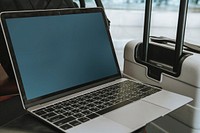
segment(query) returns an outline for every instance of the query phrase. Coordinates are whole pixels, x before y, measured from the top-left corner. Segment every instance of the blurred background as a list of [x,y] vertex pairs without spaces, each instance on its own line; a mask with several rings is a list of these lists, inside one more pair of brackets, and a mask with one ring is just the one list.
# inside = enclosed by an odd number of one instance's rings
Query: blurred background
[[[144,16],[145,0],[102,0],[104,6],[106,11],[107,16],[111,22],[111,27],[110,29],[115,48],[120,65],[121,69],[123,69],[123,49],[126,43],[131,40],[135,40],[142,41],[143,33],[144,20]],[[177,23],[178,19],[178,15],[180,0],[153,0],[153,8],[151,24],[151,35],[158,36],[164,36],[169,37],[175,39],[176,37]],[[186,30],[185,41],[196,44],[196,45],[200,45],[200,0],[189,0],[189,7],[187,21],[187,26]],[[86,0],[87,7],[95,7],[94,0]]]

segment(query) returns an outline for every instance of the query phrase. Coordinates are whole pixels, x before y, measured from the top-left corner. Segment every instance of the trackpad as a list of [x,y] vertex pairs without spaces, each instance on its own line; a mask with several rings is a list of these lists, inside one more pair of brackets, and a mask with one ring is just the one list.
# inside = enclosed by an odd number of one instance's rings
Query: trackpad
[[162,107],[170,109],[172,111],[182,106],[191,101],[192,101],[192,98],[187,97],[182,95],[167,91],[163,90],[159,92],[144,98],[144,99],[141,100],[146,101]]
[[168,109],[160,107],[144,101],[139,101],[132,103],[123,107],[108,113],[103,115],[103,116],[123,125],[133,130],[133,131],[140,128],[144,126],[148,123],[162,116],[166,115],[169,111]]

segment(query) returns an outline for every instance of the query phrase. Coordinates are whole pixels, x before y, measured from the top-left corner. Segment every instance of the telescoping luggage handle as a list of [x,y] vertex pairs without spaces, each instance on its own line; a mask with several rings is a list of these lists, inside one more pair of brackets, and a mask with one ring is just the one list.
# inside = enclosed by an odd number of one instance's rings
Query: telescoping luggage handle
[[[185,30],[187,15],[188,5],[188,1],[190,0],[180,0],[179,15],[178,25],[177,32],[176,40],[175,53],[174,67],[174,71],[176,71],[177,62],[179,62],[179,60],[182,55],[184,40]],[[144,55],[143,60],[146,61],[147,61],[148,55],[149,36],[150,34],[151,17],[152,7],[152,0],[146,0],[145,17],[144,31],[143,38],[143,51]]]
[[[177,31],[176,40],[175,50],[173,50],[173,60],[171,64],[172,64],[172,70],[159,70],[163,68],[158,68],[157,65],[153,71],[153,69],[151,70],[158,74],[152,74],[155,75],[161,75],[162,72],[165,72],[174,76],[176,75],[176,76],[180,74],[179,71],[180,73],[180,60],[183,60],[183,55],[186,56],[184,55],[188,56],[187,54],[183,54],[183,48],[185,31],[186,21],[187,17],[188,3],[189,0],[180,0],[179,14]],[[139,54],[140,55],[140,59],[142,64],[148,65],[148,68],[154,68],[154,66],[148,62],[149,60],[149,52],[153,53],[151,52],[153,51],[149,51],[150,44],[149,46],[150,27],[151,23],[152,1],[152,0],[146,0],[145,14],[144,25],[143,41],[141,44],[140,48],[137,48],[141,50],[136,52],[142,52],[140,53],[136,53],[136,60]],[[160,78],[160,76],[155,76],[155,79],[159,80]],[[169,53],[170,50],[165,50],[163,51],[167,51]],[[165,48],[158,48],[163,50],[163,49]],[[158,73],[157,71],[158,69],[159,71]],[[152,72],[147,72],[150,73]],[[178,72],[179,74],[176,73]],[[160,50],[159,52],[161,52]],[[185,56],[184,58],[186,58]]]

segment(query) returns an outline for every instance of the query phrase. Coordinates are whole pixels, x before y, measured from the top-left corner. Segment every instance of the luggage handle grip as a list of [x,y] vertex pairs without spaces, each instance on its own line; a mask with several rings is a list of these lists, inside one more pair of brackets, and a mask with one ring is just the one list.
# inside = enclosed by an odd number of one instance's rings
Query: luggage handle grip
[[[180,0],[179,12],[179,16],[178,23],[176,39],[175,54],[175,58],[173,67],[173,71],[178,71],[178,67],[179,61],[183,53],[183,46],[185,33],[186,19],[187,18],[188,2],[190,0]],[[147,62],[148,60],[148,49],[149,41],[150,29],[151,21],[152,4],[152,0],[146,0],[145,15],[144,25],[143,42],[142,46],[143,58],[142,56],[143,61]]]
[[[176,40],[175,39],[167,38],[169,37],[159,36],[160,37],[154,36],[150,36],[150,40],[153,42],[159,43],[162,44],[171,45],[167,43],[176,44]],[[184,47],[188,50],[192,52],[199,53],[200,53],[200,46],[198,46],[188,42],[184,42],[183,47],[184,49]]]

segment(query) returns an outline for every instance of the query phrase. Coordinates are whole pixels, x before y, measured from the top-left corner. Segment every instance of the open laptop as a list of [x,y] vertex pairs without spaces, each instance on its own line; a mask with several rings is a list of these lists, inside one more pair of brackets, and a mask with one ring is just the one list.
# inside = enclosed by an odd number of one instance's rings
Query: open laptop
[[104,11],[100,8],[90,8],[88,9],[67,9],[31,11],[5,12],[1,14],[1,24],[12,63],[18,87],[24,108],[33,115],[45,121],[51,125],[64,132],[74,133],[79,132],[93,133],[98,132],[109,132],[121,133],[134,131],[144,126],[148,123],[155,119],[165,115],[191,101],[193,99],[143,84],[137,81],[130,80],[122,77],[117,61]]

